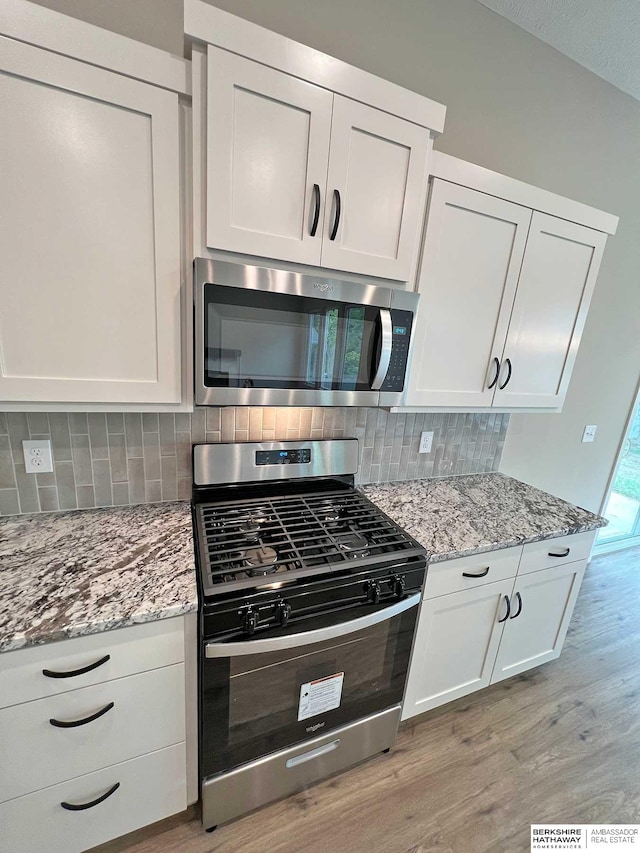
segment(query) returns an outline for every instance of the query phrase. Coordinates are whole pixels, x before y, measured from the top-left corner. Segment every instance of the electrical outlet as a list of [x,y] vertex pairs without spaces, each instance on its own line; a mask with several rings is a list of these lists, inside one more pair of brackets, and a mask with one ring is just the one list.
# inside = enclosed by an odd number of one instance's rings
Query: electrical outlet
[[584,429],[582,439],[582,443],[588,443],[593,442],[596,434],[597,426],[595,425],[587,425]]
[[22,442],[26,473],[44,473],[53,471],[51,444],[51,440],[46,439],[42,440],[26,440]]
[[434,433],[430,431],[423,431],[421,435],[419,447],[419,453],[430,453],[432,448],[432,444],[433,438]]

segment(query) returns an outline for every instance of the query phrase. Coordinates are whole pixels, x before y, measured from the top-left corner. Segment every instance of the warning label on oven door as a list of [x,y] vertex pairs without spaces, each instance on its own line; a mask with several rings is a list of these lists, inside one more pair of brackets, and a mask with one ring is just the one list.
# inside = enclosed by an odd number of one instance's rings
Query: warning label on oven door
[[344,677],[344,671],[306,683],[301,685],[298,716],[298,722],[328,711],[340,707],[342,689]]

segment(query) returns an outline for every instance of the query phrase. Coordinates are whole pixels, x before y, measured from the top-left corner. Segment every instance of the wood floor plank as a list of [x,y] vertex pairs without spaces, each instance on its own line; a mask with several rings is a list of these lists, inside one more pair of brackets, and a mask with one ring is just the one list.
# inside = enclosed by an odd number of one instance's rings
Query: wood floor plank
[[395,749],[295,796],[262,809],[208,835],[193,817],[183,824],[159,826],[95,849],[95,853],[275,853],[528,853],[531,823],[640,823],[640,547],[594,559],[589,566],[561,659],[432,711],[402,726]]

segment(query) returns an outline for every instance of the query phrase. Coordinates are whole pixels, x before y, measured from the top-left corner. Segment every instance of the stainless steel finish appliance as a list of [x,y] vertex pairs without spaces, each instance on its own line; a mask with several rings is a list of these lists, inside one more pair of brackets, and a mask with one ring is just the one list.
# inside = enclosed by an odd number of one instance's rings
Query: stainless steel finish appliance
[[354,488],[356,440],[195,445],[193,509],[198,567],[200,665],[200,765],[203,823],[207,828],[234,818],[265,803],[291,793],[391,747],[395,740],[426,563],[424,549]]
[[194,263],[195,335],[195,403],[203,405],[345,405],[386,406],[402,404],[411,353],[412,329],[419,296],[403,290],[287,271],[198,258]]

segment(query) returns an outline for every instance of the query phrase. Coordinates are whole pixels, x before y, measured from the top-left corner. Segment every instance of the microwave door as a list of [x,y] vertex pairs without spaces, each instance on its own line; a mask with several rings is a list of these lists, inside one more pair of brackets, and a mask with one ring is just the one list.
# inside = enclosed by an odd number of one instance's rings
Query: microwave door
[[308,337],[306,380],[309,388],[323,390],[331,390],[334,386],[334,378],[338,337],[339,315],[339,307],[332,306],[322,310],[316,311],[309,316],[308,326],[309,330]]

